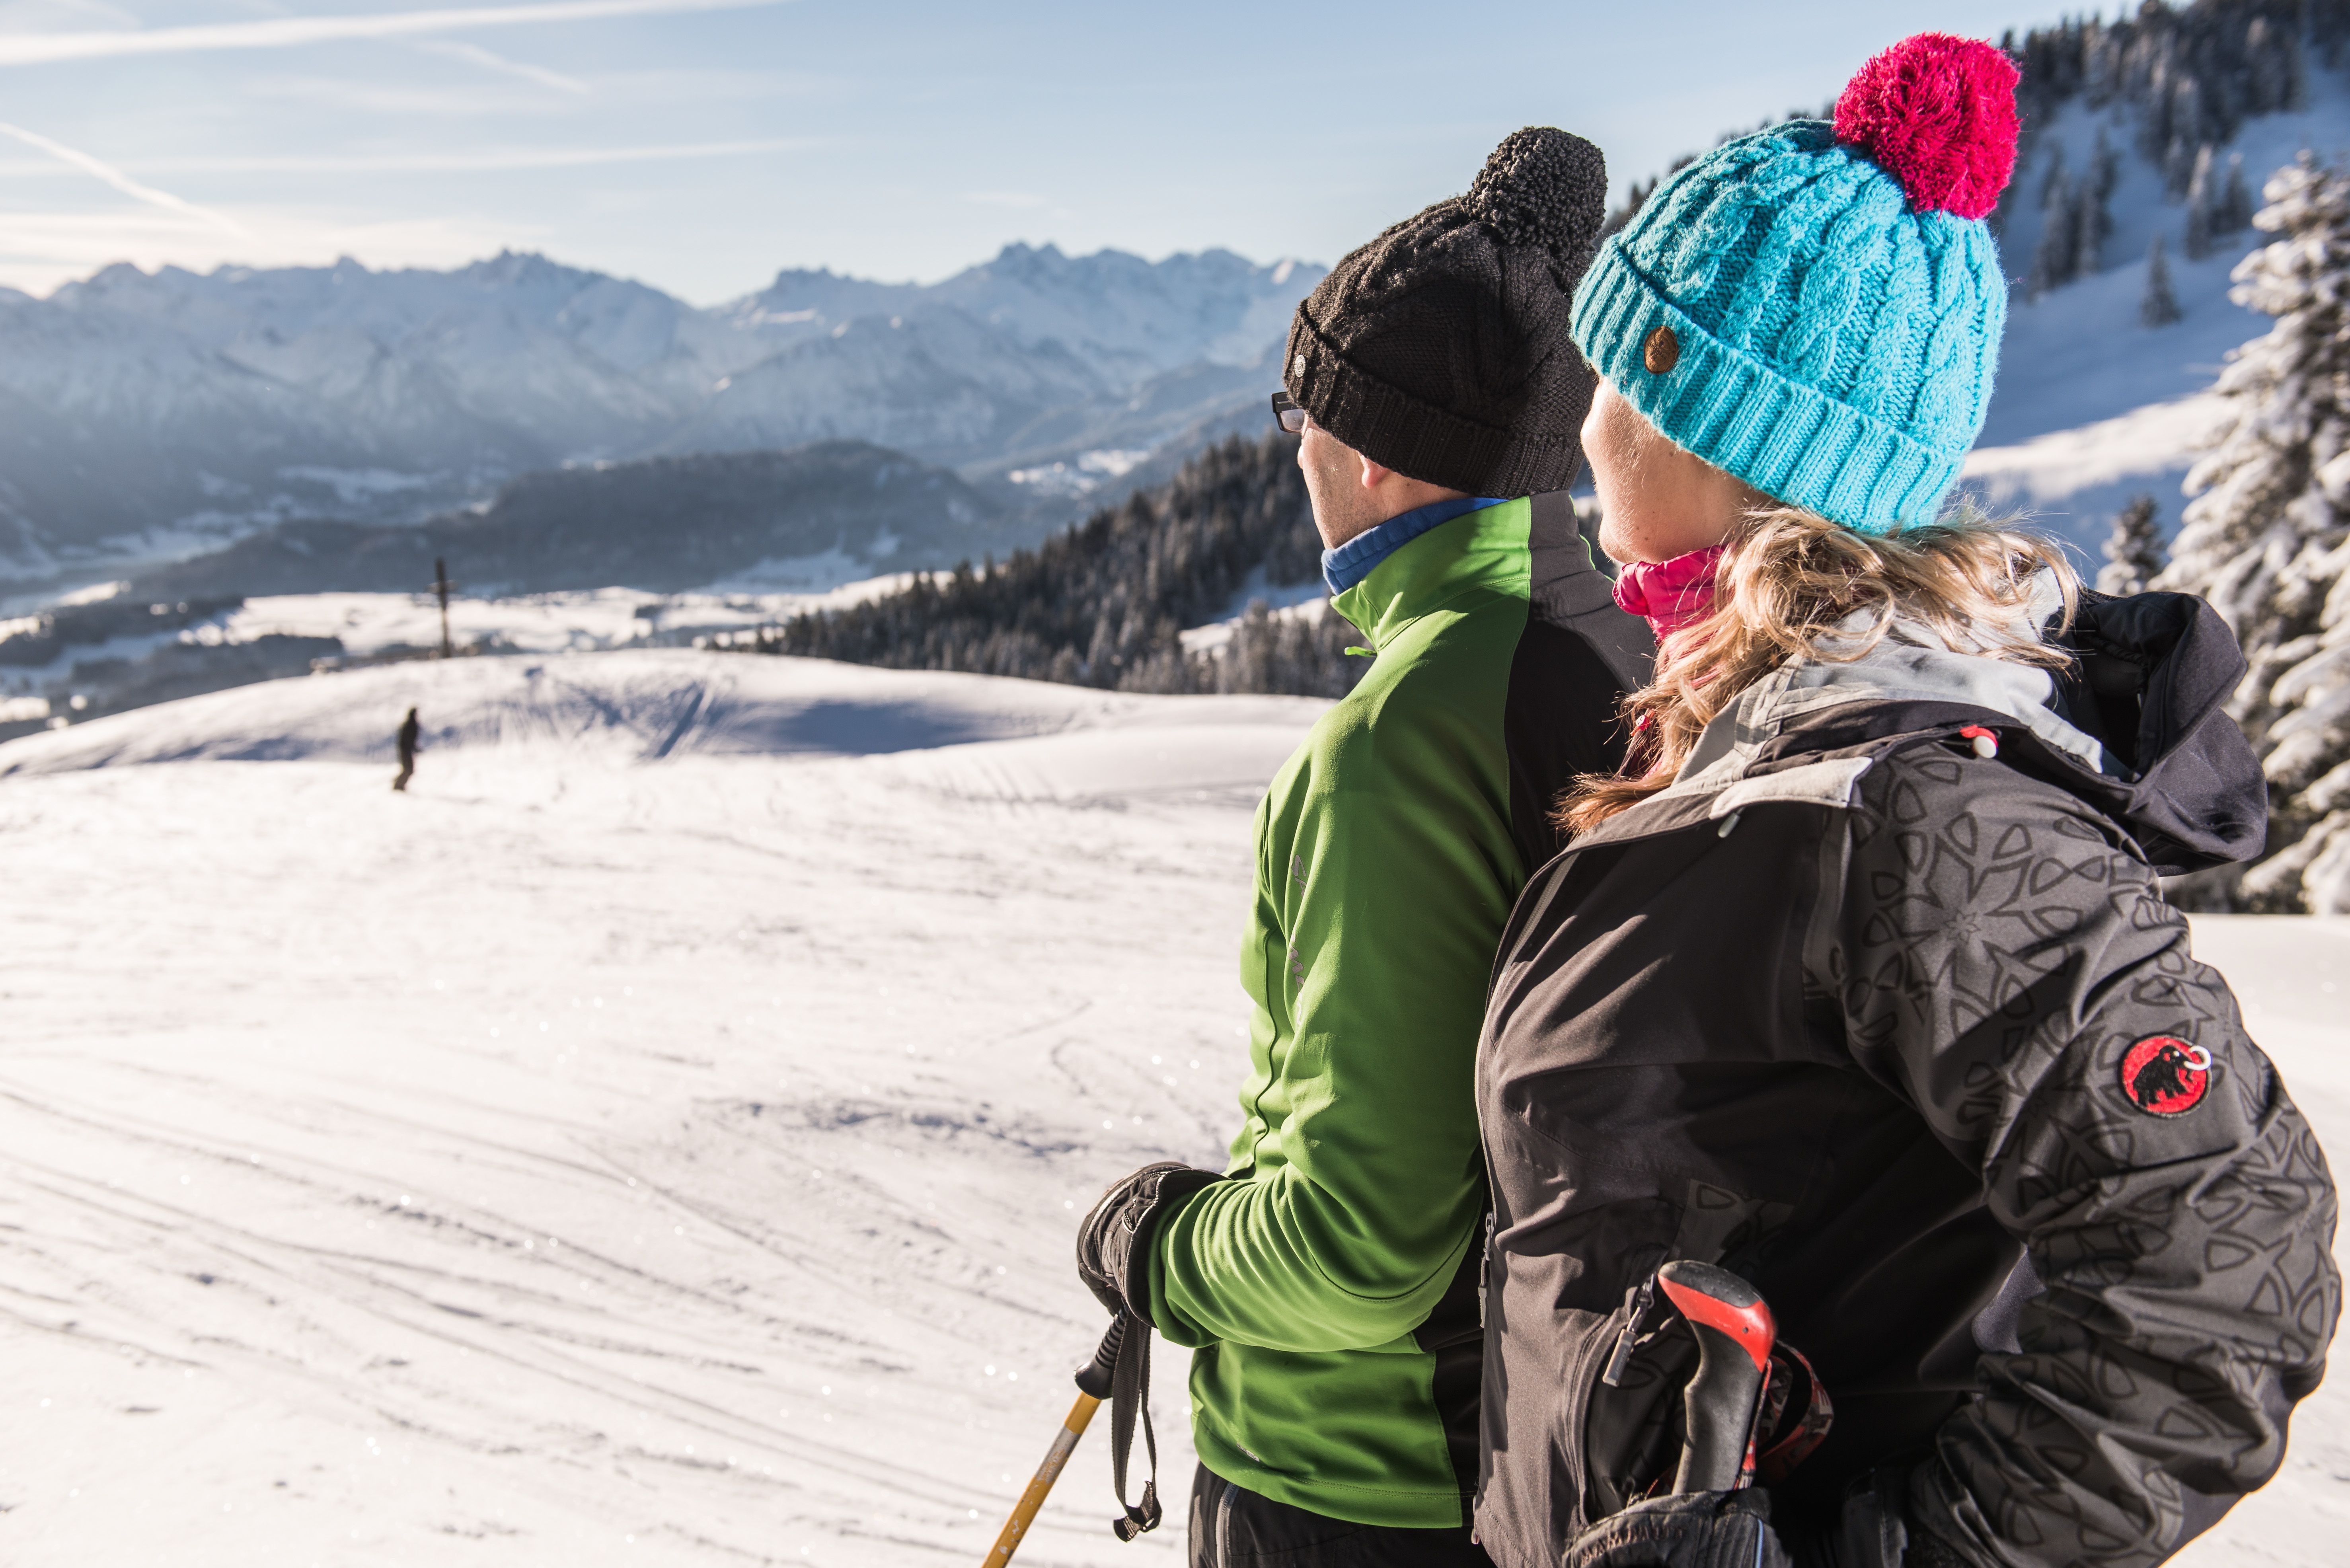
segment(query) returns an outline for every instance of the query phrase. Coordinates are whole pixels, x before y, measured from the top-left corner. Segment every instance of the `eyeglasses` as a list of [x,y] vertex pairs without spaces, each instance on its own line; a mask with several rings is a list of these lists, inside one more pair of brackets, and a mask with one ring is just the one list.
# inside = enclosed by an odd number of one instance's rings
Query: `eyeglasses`
[[1271,396],[1271,407],[1281,429],[1289,434],[1302,434],[1308,421],[1307,411],[1295,401],[1285,391],[1275,391]]

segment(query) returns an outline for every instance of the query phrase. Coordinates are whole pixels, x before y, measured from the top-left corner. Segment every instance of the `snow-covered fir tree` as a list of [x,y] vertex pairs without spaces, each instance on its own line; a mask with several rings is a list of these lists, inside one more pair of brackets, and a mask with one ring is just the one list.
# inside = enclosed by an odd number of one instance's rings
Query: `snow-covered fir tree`
[[2220,196],[2213,173],[2216,151],[2207,142],[2197,154],[2189,187],[2183,249],[2189,260],[2200,260],[2211,254],[2220,215],[2216,210]]
[[2189,191],[2184,248],[2189,259],[2200,259],[2213,252],[2220,240],[2237,234],[2249,225],[2252,214],[2251,199],[2242,173],[2241,154],[2231,155],[2224,182],[2220,176],[2215,150],[2207,143],[2198,155]]
[[2166,556],[2157,517],[2157,504],[2151,495],[2142,494],[2131,500],[2116,516],[2103,550],[2106,561],[2095,584],[2099,592],[2125,596],[2144,592],[2166,565]]
[[2237,265],[2231,298],[2274,318],[2271,331],[2234,351],[2216,387],[2228,415],[2214,445],[2189,472],[2183,525],[2159,585],[2208,597],[2241,641],[2251,669],[2230,706],[2262,759],[2271,790],[2271,855],[2243,876],[2234,899],[2241,909],[2350,913],[2350,176],[2303,155],[2268,182],[2256,225],[2277,237]]
[[2074,184],[2066,168],[2062,144],[2055,148],[2042,184],[2041,205],[2043,217],[2039,242],[2034,249],[2026,284],[2028,296],[2034,299],[2076,277],[2077,225],[2074,219]]
[[2158,233],[2150,244],[2146,284],[2140,305],[2141,323],[2147,327],[2160,327],[2178,322],[2183,317],[2170,277],[2163,237]]
[[2114,229],[2109,202],[2119,177],[2119,161],[2101,128],[2087,169],[2077,181],[2067,172],[2060,145],[2043,182],[2043,224],[2028,284],[2033,297],[2095,272],[2100,266],[2102,246]]
[[2237,153],[2230,156],[2228,178],[2218,207],[2214,231],[2218,234],[2234,234],[2250,226],[2254,212],[2251,195],[2244,174],[2242,154]]

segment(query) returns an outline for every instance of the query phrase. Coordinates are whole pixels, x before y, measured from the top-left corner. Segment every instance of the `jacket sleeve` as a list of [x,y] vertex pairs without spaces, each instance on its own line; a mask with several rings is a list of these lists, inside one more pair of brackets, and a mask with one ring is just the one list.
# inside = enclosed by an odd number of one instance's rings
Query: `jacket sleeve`
[[[2067,795],[1987,762],[1911,754],[1871,772],[1854,813],[1844,895],[1814,977],[1837,989],[1850,1046],[1866,1070],[1911,1101],[1951,1153],[1979,1170],[1990,1211],[2022,1245],[2045,1291],[2023,1307],[2014,1354],[1987,1349],[1979,1361],[1978,1396],[1939,1428],[1932,1455],[1908,1480],[1912,1561],[2039,1568],[2159,1563],[2272,1476],[2282,1460],[2288,1411],[2317,1385],[2339,1309],[2340,1280],[2330,1253],[2336,1199],[2323,1153],[2270,1064],[2249,1039],[2226,982],[2190,955],[2188,928],[2118,827]],[[2210,1061],[2198,1095],[2194,1060]]]
[[1172,1341],[1192,1346],[1222,1340],[1292,1352],[1357,1349],[1390,1344],[1418,1329],[1452,1281],[1475,1231],[1485,1197],[1471,1079],[1486,980],[1509,902],[1523,875],[1508,836],[1505,785],[1478,779],[1440,735],[1401,755],[1342,759],[1331,772],[1366,787],[1307,790],[1286,821],[1271,824],[1274,863],[1262,865],[1244,977],[1255,1003],[1259,1042],[1281,1047],[1269,1077],[1252,1082],[1243,1168],[1191,1199],[1163,1226],[1151,1280],[1153,1318]]

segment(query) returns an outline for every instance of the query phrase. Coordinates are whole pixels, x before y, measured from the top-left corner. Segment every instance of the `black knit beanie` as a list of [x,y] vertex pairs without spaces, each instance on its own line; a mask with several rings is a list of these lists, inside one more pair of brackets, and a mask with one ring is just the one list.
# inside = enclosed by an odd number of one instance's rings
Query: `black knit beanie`
[[1571,299],[1603,223],[1607,182],[1604,156],[1590,141],[1550,127],[1514,131],[1494,151],[1465,195],[1438,202],[1346,256],[1297,308],[1288,339],[1284,387],[1320,427],[1375,462],[1414,479],[1475,495],[1512,497],[1567,489],[1582,463],[1578,439],[1594,379],[1568,335]]

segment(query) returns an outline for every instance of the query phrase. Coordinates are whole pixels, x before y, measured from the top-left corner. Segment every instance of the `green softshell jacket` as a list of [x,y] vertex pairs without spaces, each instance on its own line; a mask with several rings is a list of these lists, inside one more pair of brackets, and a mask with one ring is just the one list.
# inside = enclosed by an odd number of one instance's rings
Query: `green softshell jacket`
[[1276,776],[1255,817],[1256,877],[1241,970],[1254,1007],[1250,1065],[1225,1179],[1200,1192],[1161,1225],[1150,1275],[1150,1314],[1170,1342],[1195,1349],[1191,1377],[1195,1443],[1208,1469],[1249,1490],[1338,1520],[1394,1527],[1459,1527],[1475,1482],[1481,1343],[1474,1249],[1486,1205],[1471,1078],[1488,978],[1512,901],[1533,870],[1560,847],[1547,809],[1572,775],[1620,763],[1619,697],[1648,676],[1648,628],[1616,607],[1563,495],[1510,501],[1456,517],[1405,543],[1334,602],[1377,653],[1353,693],[1333,706]]

